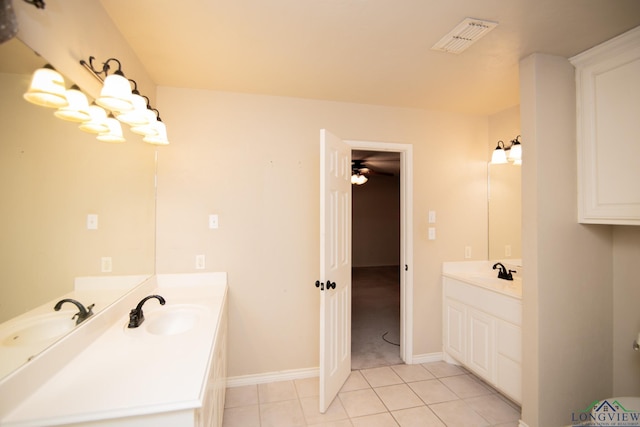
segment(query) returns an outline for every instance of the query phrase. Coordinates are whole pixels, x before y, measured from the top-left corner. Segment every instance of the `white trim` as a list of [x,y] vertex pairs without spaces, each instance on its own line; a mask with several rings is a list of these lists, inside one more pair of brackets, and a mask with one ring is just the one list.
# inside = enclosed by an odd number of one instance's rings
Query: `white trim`
[[521,420],[519,420],[519,427],[528,427],[528,425],[524,422]]
[[[400,295],[401,302],[400,337],[400,357],[407,364],[415,364],[413,353],[413,231],[413,159],[412,144],[344,140],[347,144],[351,146],[352,150],[367,150],[393,152],[399,152],[401,160],[401,202],[401,222],[400,226],[401,232],[401,272]],[[408,266],[408,271],[404,271],[404,265]]]
[[416,355],[414,355],[412,359],[414,361],[411,363],[416,364],[429,363],[441,361],[443,360],[443,353],[441,352],[434,352],[436,353],[431,353]]
[[315,368],[297,369],[291,370],[249,375],[230,377],[227,378],[226,386],[230,388],[250,385],[254,385],[274,382],[319,377],[319,368]]

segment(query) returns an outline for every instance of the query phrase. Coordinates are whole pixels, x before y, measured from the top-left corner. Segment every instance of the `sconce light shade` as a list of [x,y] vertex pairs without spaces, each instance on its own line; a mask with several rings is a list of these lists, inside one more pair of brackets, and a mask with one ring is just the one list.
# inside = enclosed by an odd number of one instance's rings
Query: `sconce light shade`
[[519,163],[514,163],[517,164],[522,164],[522,146],[520,142],[519,143],[519,139],[520,135],[510,142],[512,143],[511,147],[509,151],[509,160],[513,160],[515,162],[519,161]]
[[121,143],[125,142],[125,138],[123,136],[122,128],[119,121],[112,116],[109,116],[106,120],[109,131],[98,134],[97,138],[99,141],[113,143]]
[[156,135],[146,135],[143,139],[143,141],[154,145],[168,145],[169,143],[166,130],[166,125],[162,121],[158,120],[151,125],[156,131]]
[[69,104],[65,107],[59,108],[54,114],[55,116],[64,120],[75,122],[84,122],[90,120],[91,117],[89,111],[89,107],[87,98],[85,94],[81,92],[78,86],[74,85],[64,93]]
[[128,111],[133,109],[133,105],[131,100],[132,94],[131,87],[128,79],[117,72],[106,77],[99,97],[96,99],[96,103],[106,109],[118,112]]
[[133,126],[130,130],[134,133],[144,136],[153,136],[158,134],[158,130],[155,125],[157,121],[157,117],[155,111],[150,109],[148,107],[144,113],[147,118],[148,123],[144,125],[137,126]]
[[506,153],[504,149],[504,145],[503,141],[499,141],[497,146],[494,151],[492,155],[491,163],[494,164],[504,164],[508,162],[507,159]]
[[[141,126],[149,124],[149,117],[146,113],[147,109],[147,103],[145,99],[141,96],[137,94],[133,94],[131,98],[133,109],[129,111],[116,113],[116,117],[120,122],[125,123],[131,126]],[[155,115],[153,115],[153,120],[155,120]]]
[[63,77],[48,64],[42,68],[35,71],[33,75],[29,89],[23,96],[25,100],[34,104],[41,106],[53,108],[58,108],[67,106],[68,102],[65,95],[65,83]]
[[88,107],[90,118],[88,121],[82,123],[79,127],[83,131],[96,134],[108,132],[109,128],[107,124],[107,114],[105,110],[101,107],[97,105],[92,105]]

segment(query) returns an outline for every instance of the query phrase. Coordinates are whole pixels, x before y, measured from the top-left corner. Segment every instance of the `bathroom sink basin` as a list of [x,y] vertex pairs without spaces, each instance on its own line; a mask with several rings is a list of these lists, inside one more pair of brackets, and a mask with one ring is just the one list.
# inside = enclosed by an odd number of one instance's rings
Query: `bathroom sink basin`
[[43,314],[25,320],[19,323],[15,326],[6,334],[2,338],[1,344],[4,346],[21,346],[48,341],[52,341],[62,336],[73,329],[76,325],[76,320],[72,318],[75,312],[71,311],[62,311]]
[[153,311],[145,314],[145,320],[141,326],[134,329],[141,329],[150,334],[157,335],[175,335],[185,333],[191,330],[199,324],[206,315],[208,310],[203,306],[187,304],[179,304],[177,305],[160,307]]

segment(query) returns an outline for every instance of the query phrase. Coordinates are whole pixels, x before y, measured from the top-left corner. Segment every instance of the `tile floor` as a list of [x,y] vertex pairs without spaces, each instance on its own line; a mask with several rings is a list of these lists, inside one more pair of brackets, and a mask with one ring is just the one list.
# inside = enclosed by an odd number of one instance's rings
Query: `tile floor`
[[521,409],[500,395],[493,389],[462,368],[443,362],[434,362],[418,365],[398,365],[353,371],[337,397],[324,415],[318,412],[318,378],[278,382],[227,389],[223,427],[294,427],[303,426],[346,427],[370,427],[459,426],[463,427],[480,426],[517,427]]

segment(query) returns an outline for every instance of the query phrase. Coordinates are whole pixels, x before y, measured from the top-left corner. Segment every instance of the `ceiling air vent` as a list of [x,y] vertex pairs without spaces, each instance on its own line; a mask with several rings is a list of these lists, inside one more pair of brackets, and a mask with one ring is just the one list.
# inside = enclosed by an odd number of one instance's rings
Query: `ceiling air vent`
[[458,25],[431,48],[434,50],[457,54],[462,52],[498,25],[499,23],[471,18],[467,18]]

